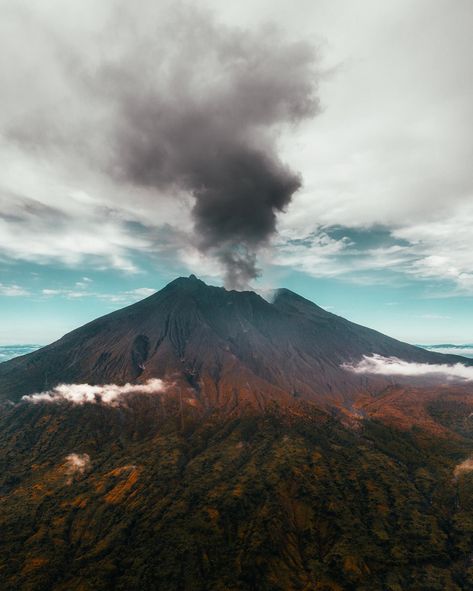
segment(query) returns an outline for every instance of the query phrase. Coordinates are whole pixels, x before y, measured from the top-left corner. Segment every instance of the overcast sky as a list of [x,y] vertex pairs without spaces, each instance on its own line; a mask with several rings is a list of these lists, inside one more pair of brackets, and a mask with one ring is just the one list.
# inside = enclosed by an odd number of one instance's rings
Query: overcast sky
[[263,289],[285,286],[350,319],[413,343],[473,342],[473,136],[473,61],[471,57],[473,6],[470,0],[399,0],[395,2],[332,0],[241,0],[236,4],[211,0],[185,3],[73,0],[0,0],[0,299],[0,343],[50,342],[75,326],[152,293],[179,274],[195,273],[211,283]]

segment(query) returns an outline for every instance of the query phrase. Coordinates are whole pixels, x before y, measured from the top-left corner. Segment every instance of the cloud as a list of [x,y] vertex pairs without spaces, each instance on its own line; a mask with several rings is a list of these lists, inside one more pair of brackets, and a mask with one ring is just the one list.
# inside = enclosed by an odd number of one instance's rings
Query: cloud
[[[281,0],[243,0],[236,5],[212,0],[182,4],[168,12],[166,3],[141,2],[139,11],[114,1],[92,2],[6,0],[2,5],[0,32],[5,50],[0,58],[2,97],[0,156],[0,253],[13,259],[112,268],[135,272],[142,256],[155,253],[172,267],[178,259],[194,271],[200,260],[213,277],[235,268],[234,283],[257,271],[254,250],[265,249],[276,219],[279,234],[258,259],[289,269],[296,267],[315,276],[342,277],[353,281],[363,273],[366,283],[390,272],[409,280],[447,283],[446,295],[473,294],[471,229],[473,222],[471,160],[473,141],[469,123],[473,116],[470,42],[473,14],[469,1],[398,2],[388,7],[372,0],[355,7],[341,0],[329,3],[297,0],[294,8]],[[257,171],[247,176],[251,194],[268,195],[258,173],[263,170],[283,191],[278,203],[271,199],[252,221],[253,203],[237,200],[245,181],[228,186],[222,172],[248,170],[241,152],[253,154]],[[377,248],[363,248],[330,235],[333,227],[374,233],[379,226],[386,228],[389,240]],[[279,20],[289,39],[311,39],[324,48],[318,65],[307,45],[290,42],[259,24],[269,17]],[[315,67],[316,93],[324,109],[309,122],[312,106],[304,101],[308,72]],[[211,3],[224,25],[206,14],[203,5]],[[238,148],[221,140],[220,130],[232,133]],[[322,248],[317,237],[324,233],[337,243]],[[305,184],[288,199],[299,178],[293,171],[300,171]],[[228,196],[214,209],[212,198],[222,191]],[[296,129],[292,122],[304,119],[306,124]],[[191,124],[197,133],[186,136],[185,131]],[[240,219],[251,220],[242,230]],[[206,126],[209,111],[214,119]]]
[[461,475],[465,473],[473,471],[473,458],[469,458],[455,466],[454,471],[454,478],[458,478]]
[[41,294],[46,297],[61,296],[70,299],[74,299],[91,297],[115,303],[128,303],[137,301],[153,295],[156,291],[154,288],[142,287],[122,292],[112,293],[105,293],[88,290],[89,283],[77,282],[74,286],[78,289],[54,289],[46,288],[41,290]]
[[431,320],[447,320],[452,318],[451,316],[442,314],[430,313],[427,313],[416,316],[419,318]]
[[[355,262],[354,271],[361,259],[372,277],[385,272],[379,263],[411,280],[426,280],[450,283],[453,292],[472,293],[473,247],[471,229],[473,223],[471,159],[473,138],[469,132],[473,114],[473,77],[464,75],[472,70],[468,50],[473,22],[473,12],[469,3],[461,1],[453,8],[444,0],[437,2],[397,3],[393,11],[371,1],[352,8],[345,2],[334,0],[329,12],[324,4],[303,2],[304,8],[292,16],[303,31],[305,21],[317,23],[327,40],[326,54],[336,65],[338,57],[344,64],[321,82],[320,91],[324,112],[313,123],[302,128],[295,142],[288,143],[285,153],[304,174],[304,186],[278,221],[279,230],[301,236],[336,226],[344,227],[350,236],[357,228],[373,234],[379,225],[387,229],[391,239],[386,241],[388,246],[399,239],[407,241],[403,250],[380,259],[379,254],[365,249]],[[316,276],[327,269],[350,280],[347,257],[328,254],[321,266],[308,264],[309,255],[301,244],[298,255],[291,258],[295,265],[306,264],[307,271]],[[350,31],[349,24],[356,14],[358,27]],[[357,246],[347,246],[345,254],[358,250]]]
[[349,371],[360,374],[372,374],[392,376],[403,376],[416,377],[420,376],[445,378],[450,380],[467,381],[473,381],[473,367],[464,365],[459,363],[453,365],[443,364],[433,364],[409,362],[393,357],[388,358],[377,354],[370,356],[363,356],[362,360],[355,364],[343,364],[342,367]]
[[21,355],[25,355],[36,350],[40,348],[40,345],[32,344],[26,344],[24,345],[0,345],[0,362],[6,361],[13,358]]
[[[69,262],[89,253],[111,258],[118,269],[131,264],[126,250],[152,247],[129,231],[121,240],[115,235],[127,222],[135,220],[153,226],[153,218],[162,216],[168,200],[186,200],[193,227],[186,239],[207,256],[215,257],[225,269],[227,284],[239,287],[258,275],[256,256],[260,248],[266,245],[275,230],[277,213],[283,211],[301,184],[301,177],[279,157],[278,135],[317,113],[317,55],[311,44],[288,40],[276,28],[265,27],[250,31],[221,24],[209,12],[192,3],[142,1],[138,11],[123,0],[115,0],[98,9],[95,3],[85,2],[79,23],[62,18],[59,24],[49,8],[11,7],[3,34],[16,67],[4,70],[3,77],[18,94],[26,73],[38,68],[42,76],[29,76],[31,87],[20,103],[8,95],[0,128],[9,146],[28,156],[42,154],[47,162],[59,163],[66,183],[76,179],[76,174],[88,169],[83,182],[75,189],[69,212],[35,201],[49,225],[70,226],[72,209],[83,213],[104,211],[103,228],[82,226],[90,251],[71,235],[61,256]],[[48,242],[27,245],[37,257],[59,252],[64,236],[53,233]],[[25,21],[30,30],[29,40],[36,51],[26,53],[14,30],[24,30]],[[89,179],[93,188],[122,188],[104,199],[86,186]],[[126,210],[118,206],[125,187],[128,194]],[[28,219],[37,213],[29,211],[18,212]],[[12,235],[6,244],[19,246]]]
[[156,293],[156,290],[152,288],[142,287],[141,288],[137,288],[120,293],[116,294],[97,294],[97,297],[108,300],[114,302],[137,301],[148,297]]
[[[92,267],[100,268],[105,265],[131,273],[137,270],[130,254],[146,250],[152,243],[144,236],[139,236],[128,231],[125,223],[115,211],[113,215],[103,206],[91,206],[76,202],[68,187],[62,187],[59,179],[57,187],[54,181],[48,178],[48,172],[38,173],[38,165],[28,156],[20,156],[13,163],[6,147],[0,142],[0,155],[12,175],[11,169],[21,164],[28,172],[21,172],[22,178],[9,180],[7,174],[0,177],[0,252],[15,260],[23,260],[40,263],[58,261],[68,266],[76,266],[85,261]],[[54,169],[49,173],[57,178],[62,174]],[[17,191],[24,191],[25,195],[10,191],[10,186]]]
[[159,379],[154,378],[149,380],[143,384],[126,384],[122,386],[114,384],[100,385],[96,386],[87,384],[62,384],[57,386],[51,390],[21,397],[23,401],[34,403],[58,403],[66,401],[77,405],[81,405],[86,403],[97,404],[103,404],[113,406],[119,405],[123,398],[130,394],[138,393],[145,394],[154,394],[164,392],[166,388],[165,382]]
[[29,295],[29,292],[21,286],[14,284],[10,284],[8,285],[0,283],[0,296],[15,297],[24,296]]
[[455,345],[447,344],[443,345],[442,344],[438,345],[419,345],[428,350],[444,354],[457,355],[473,358],[473,345]]
[[[445,283],[445,289],[435,291],[435,296],[473,295],[473,252],[470,229],[473,223],[473,206],[469,200],[453,207],[439,220],[427,220],[418,223],[414,220],[394,228],[384,227],[381,233],[378,225],[359,228],[351,226],[321,226],[307,234],[302,233],[303,228],[290,227],[290,219],[281,218],[280,229],[275,246],[274,263],[278,265],[296,267],[315,277],[342,277],[347,280],[356,281],[364,273],[372,283],[376,283],[380,272],[384,278],[387,273],[396,274],[396,281],[433,280]],[[305,215],[304,224],[312,218]],[[342,230],[346,236],[339,237]]]
[[80,454],[72,453],[65,457],[65,470],[67,477],[67,484],[72,484],[73,478],[78,474],[83,474],[87,470],[90,465],[90,456],[86,453]]
[[336,240],[323,230],[301,236],[291,232],[284,232],[275,238],[274,251],[270,256],[273,264],[293,268],[297,268],[310,274],[326,277],[337,276],[352,269],[348,260],[346,265],[333,263],[349,248],[351,242],[346,236]]

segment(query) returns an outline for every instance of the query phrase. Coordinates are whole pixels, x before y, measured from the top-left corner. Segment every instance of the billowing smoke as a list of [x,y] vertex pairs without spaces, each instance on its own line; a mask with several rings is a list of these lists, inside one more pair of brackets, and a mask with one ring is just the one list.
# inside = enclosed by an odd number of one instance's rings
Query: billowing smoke
[[405,361],[395,357],[385,357],[375,354],[371,356],[363,356],[363,358],[358,364],[345,364],[341,367],[350,371],[361,374],[374,374],[392,376],[415,376],[437,377],[461,381],[473,381],[473,367],[459,363],[451,365],[445,364],[436,364],[418,363]]
[[[317,113],[316,82],[317,57],[313,47],[303,42],[288,41],[274,29],[266,28],[251,32],[221,25],[210,15],[183,3],[141,2],[139,8],[121,0],[106,3],[111,8],[94,32],[78,29],[72,42],[64,36],[57,35],[55,53],[59,59],[52,87],[43,104],[41,95],[27,116],[9,123],[8,136],[24,146],[53,148],[56,154],[79,155],[115,182],[129,186],[131,202],[134,189],[149,191],[149,199],[155,200],[156,219],[160,214],[160,201],[164,195],[191,196],[194,232],[189,241],[202,252],[217,259],[225,269],[227,286],[241,288],[258,275],[257,254],[275,231],[276,215],[284,210],[301,184],[301,177],[283,162],[278,154],[278,136],[281,131]],[[59,95],[51,97],[57,87]]]
[[113,406],[118,406],[125,396],[129,394],[139,393],[146,394],[157,394],[165,391],[166,385],[164,381],[155,378],[149,380],[144,384],[126,384],[122,386],[114,384],[100,385],[78,384],[62,384],[57,386],[51,390],[22,397],[22,400],[32,403],[58,403],[66,401],[74,404],[81,405],[86,403],[99,404],[97,403]]
[[67,476],[67,484],[71,484],[75,475],[82,474],[87,470],[90,465],[90,456],[86,453],[82,454],[72,453],[65,457],[65,472]]

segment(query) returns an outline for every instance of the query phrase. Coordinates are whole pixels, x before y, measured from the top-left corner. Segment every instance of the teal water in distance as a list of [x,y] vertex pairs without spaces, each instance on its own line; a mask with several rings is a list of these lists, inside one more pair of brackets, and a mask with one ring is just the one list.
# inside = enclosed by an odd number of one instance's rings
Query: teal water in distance
[[470,358],[473,358],[473,344],[463,344],[459,345],[453,344],[440,344],[436,345],[418,345],[418,346],[428,350],[444,354],[452,354]]
[[[428,350],[446,354],[453,354],[469,358],[473,358],[473,344],[463,344],[459,345],[455,344],[440,344],[436,345],[416,345]],[[8,360],[34,351],[40,348],[42,345],[32,344],[15,344],[11,345],[0,345],[0,363]]]
[[21,356],[36,350],[40,348],[42,345],[34,344],[15,344],[11,345],[0,345],[0,362],[6,361],[15,357]]

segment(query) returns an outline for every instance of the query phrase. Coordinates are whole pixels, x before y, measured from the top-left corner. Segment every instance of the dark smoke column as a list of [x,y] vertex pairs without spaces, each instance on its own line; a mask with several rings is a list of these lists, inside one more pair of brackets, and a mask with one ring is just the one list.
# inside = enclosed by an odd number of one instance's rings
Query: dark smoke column
[[278,156],[277,139],[279,134],[317,112],[317,57],[313,47],[305,43],[287,41],[274,28],[246,31],[222,25],[206,12],[184,2],[141,0],[139,6],[122,0],[108,0],[106,13],[96,31],[78,28],[77,39],[66,35],[47,39],[59,45],[51,51],[56,61],[54,75],[62,94],[35,106],[29,126],[22,119],[9,123],[9,136],[29,148],[51,149],[55,157],[60,154],[66,164],[78,158],[130,191],[130,201],[135,187],[155,204],[156,217],[152,225],[159,225],[160,201],[185,193],[193,198],[194,234],[185,238],[202,252],[217,259],[224,266],[227,286],[241,288],[258,275],[257,254],[275,231],[276,215],[288,205],[301,180]]
[[199,246],[202,250],[214,253],[224,265],[226,270],[226,287],[242,289],[248,286],[249,281],[257,276],[256,254],[260,246],[264,245],[275,230],[276,213],[282,211],[300,185],[300,178],[280,163],[276,156],[267,151],[263,153],[246,146],[241,146],[240,150],[222,158],[222,166],[219,171],[219,159],[216,160],[216,174],[207,173],[200,188],[194,191],[196,202],[193,212],[196,222],[196,232],[202,237]]
[[226,286],[243,289],[258,273],[256,255],[275,231],[276,214],[284,210],[301,184],[300,176],[283,164],[277,154],[277,134],[285,127],[291,126],[317,113],[316,84],[316,56],[312,47],[304,43],[287,43],[273,29],[256,33],[236,31],[218,25],[207,14],[172,12],[172,25],[161,27],[157,35],[140,40],[141,54],[136,54],[130,45],[119,62],[104,64],[101,74],[110,94],[116,98],[119,117],[116,138],[116,154],[119,168],[130,182],[167,191],[176,188],[190,192],[196,201],[192,211],[195,222],[195,236],[191,239],[201,251],[218,259],[226,270]]

